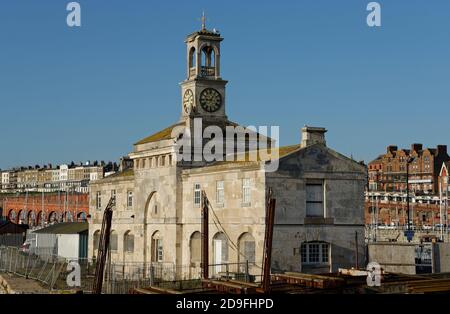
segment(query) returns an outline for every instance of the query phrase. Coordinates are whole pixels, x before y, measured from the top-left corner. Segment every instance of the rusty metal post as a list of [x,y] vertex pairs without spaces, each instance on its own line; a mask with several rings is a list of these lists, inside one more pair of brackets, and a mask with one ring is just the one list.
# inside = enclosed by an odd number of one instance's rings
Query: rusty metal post
[[[115,197],[111,197],[111,198],[104,212],[101,234],[100,235],[97,257],[95,274],[93,288],[93,294],[101,294],[103,285],[103,281],[105,264],[107,261],[108,256],[110,240],[111,225],[112,223],[113,207],[115,207]],[[108,260],[110,263],[110,258]]]
[[265,238],[264,251],[263,274],[263,279],[262,286],[264,293],[270,293],[270,283],[271,281],[270,276],[272,248],[273,235],[274,221],[275,205],[276,201],[272,197],[272,191],[273,190],[269,189],[269,194],[267,207],[266,214],[266,227]]
[[249,275],[249,262],[247,258],[245,266],[245,280],[246,282],[250,282]]
[[358,247],[358,233],[359,232],[355,231],[355,251],[356,259],[355,257],[356,265],[356,269],[359,269],[359,258],[358,254],[359,256]]
[[202,204],[201,231],[201,251],[202,265],[201,263],[202,271],[202,279],[208,279],[209,277],[209,223],[209,219],[208,200],[204,191],[202,191]]

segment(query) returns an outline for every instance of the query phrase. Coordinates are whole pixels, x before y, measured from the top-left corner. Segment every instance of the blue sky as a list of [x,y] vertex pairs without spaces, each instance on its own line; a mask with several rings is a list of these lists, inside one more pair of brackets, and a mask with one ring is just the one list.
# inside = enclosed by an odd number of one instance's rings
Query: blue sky
[[184,39],[187,34],[200,28],[200,14],[205,9],[208,18],[207,27],[219,29],[224,37],[221,60],[223,78],[229,80],[227,88],[227,112],[230,119],[245,125],[279,125],[281,145],[297,143],[300,138],[300,129],[304,124],[327,127],[327,144],[339,152],[369,161],[384,151],[387,145],[409,146],[413,142],[422,142],[426,146],[449,143],[450,4],[448,0],[379,1],[382,7],[382,27],[369,29],[366,22],[368,0],[324,1],[215,1],[81,0],[82,28],[69,28],[66,24],[66,6],[69,1],[57,0],[49,1],[1,0],[0,8],[0,168],[5,169],[14,166],[92,160],[115,160],[131,151],[134,142],[178,120],[180,112],[180,93],[178,83],[185,79],[185,52]]

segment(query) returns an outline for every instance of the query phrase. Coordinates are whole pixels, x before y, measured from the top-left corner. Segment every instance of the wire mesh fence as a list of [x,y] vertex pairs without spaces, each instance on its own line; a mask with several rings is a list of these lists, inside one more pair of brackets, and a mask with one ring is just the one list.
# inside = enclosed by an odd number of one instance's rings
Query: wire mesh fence
[[16,247],[20,247],[24,241],[24,235],[22,234],[3,234],[1,235],[0,236],[0,246],[7,246]]
[[[15,247],[0,247],[0,271],[38,281],[47,289],[61,291],[76,290],[85,293],[91,293],[93,289],[96,261],[95,259],[67,259],[56,256],[50,248],[31,252]],[[109,294],[128,294],[132,289],[152,286],[180,290],[201,288],[201,265],[176,265],[171,263],[115,262],[108,262],[105,269],[102,293]],[[249,282],[255,282],[258,276],[250,273],[252,266],[247,263],[224,263],[220,264],[209,265],[210,278],[225,280],[237,280]],[[71,280],[78,275],[79,281],[76,285]]]
[[233,280],[247,282],[257,282],[261,276],[261,269],[257,267],[253,263],[246,262],[242,263],[232,263],[210,264],[209,267],[209,277],[213,279],[228,280]]

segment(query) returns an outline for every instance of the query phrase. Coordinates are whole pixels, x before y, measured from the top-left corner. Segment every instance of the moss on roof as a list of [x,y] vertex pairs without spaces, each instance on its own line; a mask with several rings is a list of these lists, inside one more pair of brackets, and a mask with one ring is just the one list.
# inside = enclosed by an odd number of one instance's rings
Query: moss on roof
[[[246,152],[244,158],[242,158],[242,154],[238,154],[234,156],[234,160],[230,160],[220,161],[213,165],[218,165],[232,163],[240,163],[256,161],[255,162],[265,161],[269,160],[272,156],[272,150],[268,148],[266,153],[264,149],[260,149],[255,151]],[[301,148],[300,143],[295,145],[285,146],[273,148],[278,150],[278,159],[282,158],[288,155]],[[250,154],[257,154],[256,160],[253,160],[253,155],[251,158]],[[263,155],[260,153],[265,152]]]
[[279,147],[279,158],[281,158],[288,155],[293,152],[301,148],[301,145],[299,144],[295,144],[297,145],[293,145],[287,146]]
[[123,171],[117,172],[102,179],[103,180],[109,179],[111,178],[128,177],[133,176],[134,174],[134,169],[132,168],[130,168]]
[[183,123],[177,123],[166,128],[143,139],[133,145],[137,145],[149,143],[158,141],[170,139],[171,138],[171,134],[173,129],[178,126],[183,125]]
[[134,174],[134,169],[130,168],[124,171],[118,172],[118,176],[121,177],[126,177],[133,176]]

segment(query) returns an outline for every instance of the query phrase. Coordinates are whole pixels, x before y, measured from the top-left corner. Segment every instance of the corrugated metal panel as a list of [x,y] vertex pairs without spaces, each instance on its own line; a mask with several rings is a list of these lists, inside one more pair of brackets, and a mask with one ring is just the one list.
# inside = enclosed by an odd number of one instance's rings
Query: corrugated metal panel
[[52,234],[36,234],[36,239],[35,243],[36,250],[35,254],[42,256],[56,256],[57,254],[57,239],[56,235]]
[[59,234],[57,235],[58,241],[58,257],[62,257],[68,259],[78,259],[79,249],[79,235],[77,234]]
[[87,258],[88,254],[88,232],[84,232],[80,234],[79,235],[79,258]]

